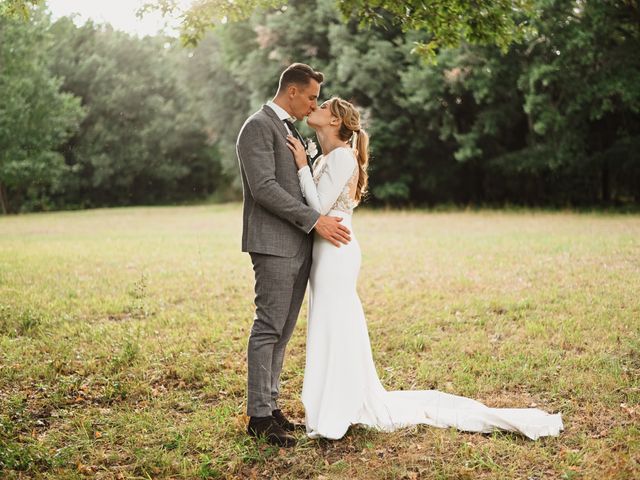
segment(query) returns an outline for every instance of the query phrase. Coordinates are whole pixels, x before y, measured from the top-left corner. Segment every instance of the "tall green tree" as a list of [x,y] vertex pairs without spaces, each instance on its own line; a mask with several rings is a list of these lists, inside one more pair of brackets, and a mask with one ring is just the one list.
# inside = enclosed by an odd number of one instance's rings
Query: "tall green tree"
[[256,48],[253,30],[248,26],[237,25],[231,29],[222,29],[215,35],[207,35],[194,50],[189,49],[181,68],[181,77],[192,93],[194,100],[194,107],[203,120],[209,141],[215,144],[220,154],[220,183],[227,185],[223,188],[222,197],[230,194],[232,199],[240,187],[237,176],[237,164],[235,152],[235,143],[237,131],[254,103],[252,99],[252,92],[248,83],[249,78],[264,78],[261,72],[243,74],[241,64],[238,60],[244,54],[234,52],[250,52]]
[[456,121],[447,123],[454,128],[440,130],[455,139],[459,146],[455,154],[456,159],[475,169],[475,186],[469,185],[476,199],[495,202],[513,201],[534,204],[586,204],[636,201],[640,196],[640,161],[638,157],[640,62],[634,52],[640,47],[637,9],[632,2],[617,1],[587,2],[564,0],[547,0],[536,3],[540,13],[533,25],[537,34],[511,47],[506,55],[491,48],[467,47],[459,49],[449,71],[456,74],[457,104],[469,106],[455,114]]
[[46,30],[48,18],[41,14],[35,14],[29,22],[6,17],[0,19],[0,111],[0,206],[3,212],[7,213],[14,209],[47,208],[50,195],[60,190],[67,170],[63,157],[56,150],[76,129],[83,115],[79,100],[72,95],[60,91],[62,80],[52,74],[48,68],[47,49],[51,42]]
[[545,0],[540,2],[544,11],[536,25],[539,36],[531,41],[523,57],[528,59],[518,85],[525,94],[524,109],[528,116],[531,129],[527,153],[547,164],[549,169],[575,179],[569,189],[573,198],[588,203],[599,201],[605,204],[610,203],[614,197],[640,199],[640,67],[640,13],[637,2],[622,0],[579,1],[559,0]]
[[202,117],[195,108],[193,96],[179,80],[179,54],[174,51],[176,44],[174,39],[158,37],[137,38],[105,26],[97,26],[90,22],[77,28],[70,19],[62,18],[53,25],[52,32],[57,41],[50,51],[53,71],[65,79],[63,88],[82,99],[87,114],[78,132],[63,148],[66,161],[75,174],[67,178],[66,201],[79,206],[123,205],[177,200],[210,194],[215,189],[219,168],[215,147],[208,140]]

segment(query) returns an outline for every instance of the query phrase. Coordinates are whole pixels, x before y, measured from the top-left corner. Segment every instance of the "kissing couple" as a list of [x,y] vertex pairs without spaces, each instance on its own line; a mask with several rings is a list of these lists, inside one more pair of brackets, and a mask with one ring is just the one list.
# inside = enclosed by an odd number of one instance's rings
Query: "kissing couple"
[[[557,434],[564,428],[560,414],[549,414],[537,408],[491,408],[475,400],[434,390],[404,391],[386,391],[379,379],[374,364],[365,317],[356,288],[361,262],[361,250],[352,225],[352,213],[366,192],[369,138],[361,124],[359,111],[349,102],[339,98],[332,98],[318,105],[323,75],[306,64],[294,63],[282,72],[275,97],[246,120],[239,133],[236,147],[243,187],[243,219],[242,250],[249,253],[255,275],[255,315],[248,343],[247,431],[249,435],[264,438],[271,444],[288,447],[295,445],[294,430],[304,429],[309,438],[341,439],[351,424],[359,424],[386,431],[419,424],[477,432],[490,432],[497,429],[518,432],[531,439]],[[305,412],[305,426],[291,423],[278,406],[281,372],[287,344],[292,335],[308,283],[309,300],[305,367],[302,396]],[[306,117],[308,126],[315,130],[322,154],[313,159],[307,154],[305,143],[293,123]]]

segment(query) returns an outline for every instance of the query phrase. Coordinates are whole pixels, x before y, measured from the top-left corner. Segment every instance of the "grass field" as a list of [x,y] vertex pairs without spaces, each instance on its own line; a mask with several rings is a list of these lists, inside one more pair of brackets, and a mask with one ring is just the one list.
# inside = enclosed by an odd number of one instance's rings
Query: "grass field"
[[[428,212],[358,211],[353,223],[364,253],[359,288],[366,313],[378,372],[387,389],[437,389],[476,398],[492,406],[533,406],[562,414],[566,430],[558,437],[532,441],[512,433],[471,434],[422,426],[387,434],[354,426],[341,441],[300,440],[294,449],[276,449],[245,436],[246,344],[253,316],[253,277],[248,255],[240,253],[241,206],[216,206],[117,209],[0,217],[0,478],[170,478],[405,479],[486,478],[523,479],[640,478],[640,216],[533,212]],[[305,305],[287,354],[282,384],[284,411],[302,422],[305,415],[300,401],[305,351]]]

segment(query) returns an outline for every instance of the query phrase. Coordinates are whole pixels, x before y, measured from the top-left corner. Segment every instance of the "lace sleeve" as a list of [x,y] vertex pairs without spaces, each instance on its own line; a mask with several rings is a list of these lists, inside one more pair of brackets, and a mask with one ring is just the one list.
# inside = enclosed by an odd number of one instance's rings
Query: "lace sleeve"
[[318,198],[317,189],[312,176],[309,166],[304,166],[302,169],[298,170],[298,174],[301,190],[306,200],[308,205],[316,211],[321,213],[321,206]]
[[298,171],[301,189],[306,199],[309,206],[325,216],[331,209],[354,173],[356,166],[356,160],[350,149],[344,148],[338,148],[330,153],[325,160],[326,164],[317,181],[317,186],[307,165]]

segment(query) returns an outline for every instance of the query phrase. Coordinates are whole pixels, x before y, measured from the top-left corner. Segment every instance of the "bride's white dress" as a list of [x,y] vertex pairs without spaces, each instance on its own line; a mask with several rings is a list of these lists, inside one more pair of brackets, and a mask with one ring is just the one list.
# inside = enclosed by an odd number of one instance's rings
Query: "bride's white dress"
[[351,424],[361,424],[387,431],[411,425],[424,424],[445,428],[450,427],[473,432],[489,432],[499,429],[518,432],[534,440],[542,436],[558,435],[563,426],[560,414],[550,414],[535,408],[514,409],[508,408],[490,408],[475,400],[433,390],[411,391],[386,391],[378,378],[372,355],[365,317],[356,289],[361,260],[361,251],[350,219],[357,202],[353,201],[358,175],[357,161],[351,149],[341,146],[315,162],[313,177],[308,166],[298,171],[300,184],[308,204],[322,214],[343,217],[342,223],[351,230],[351,242],[338,248],[316,235],[314,242],[310,286],[305,375],[303,384],[302,399],[306,413],[306,427],[309,438],[341,439]]

